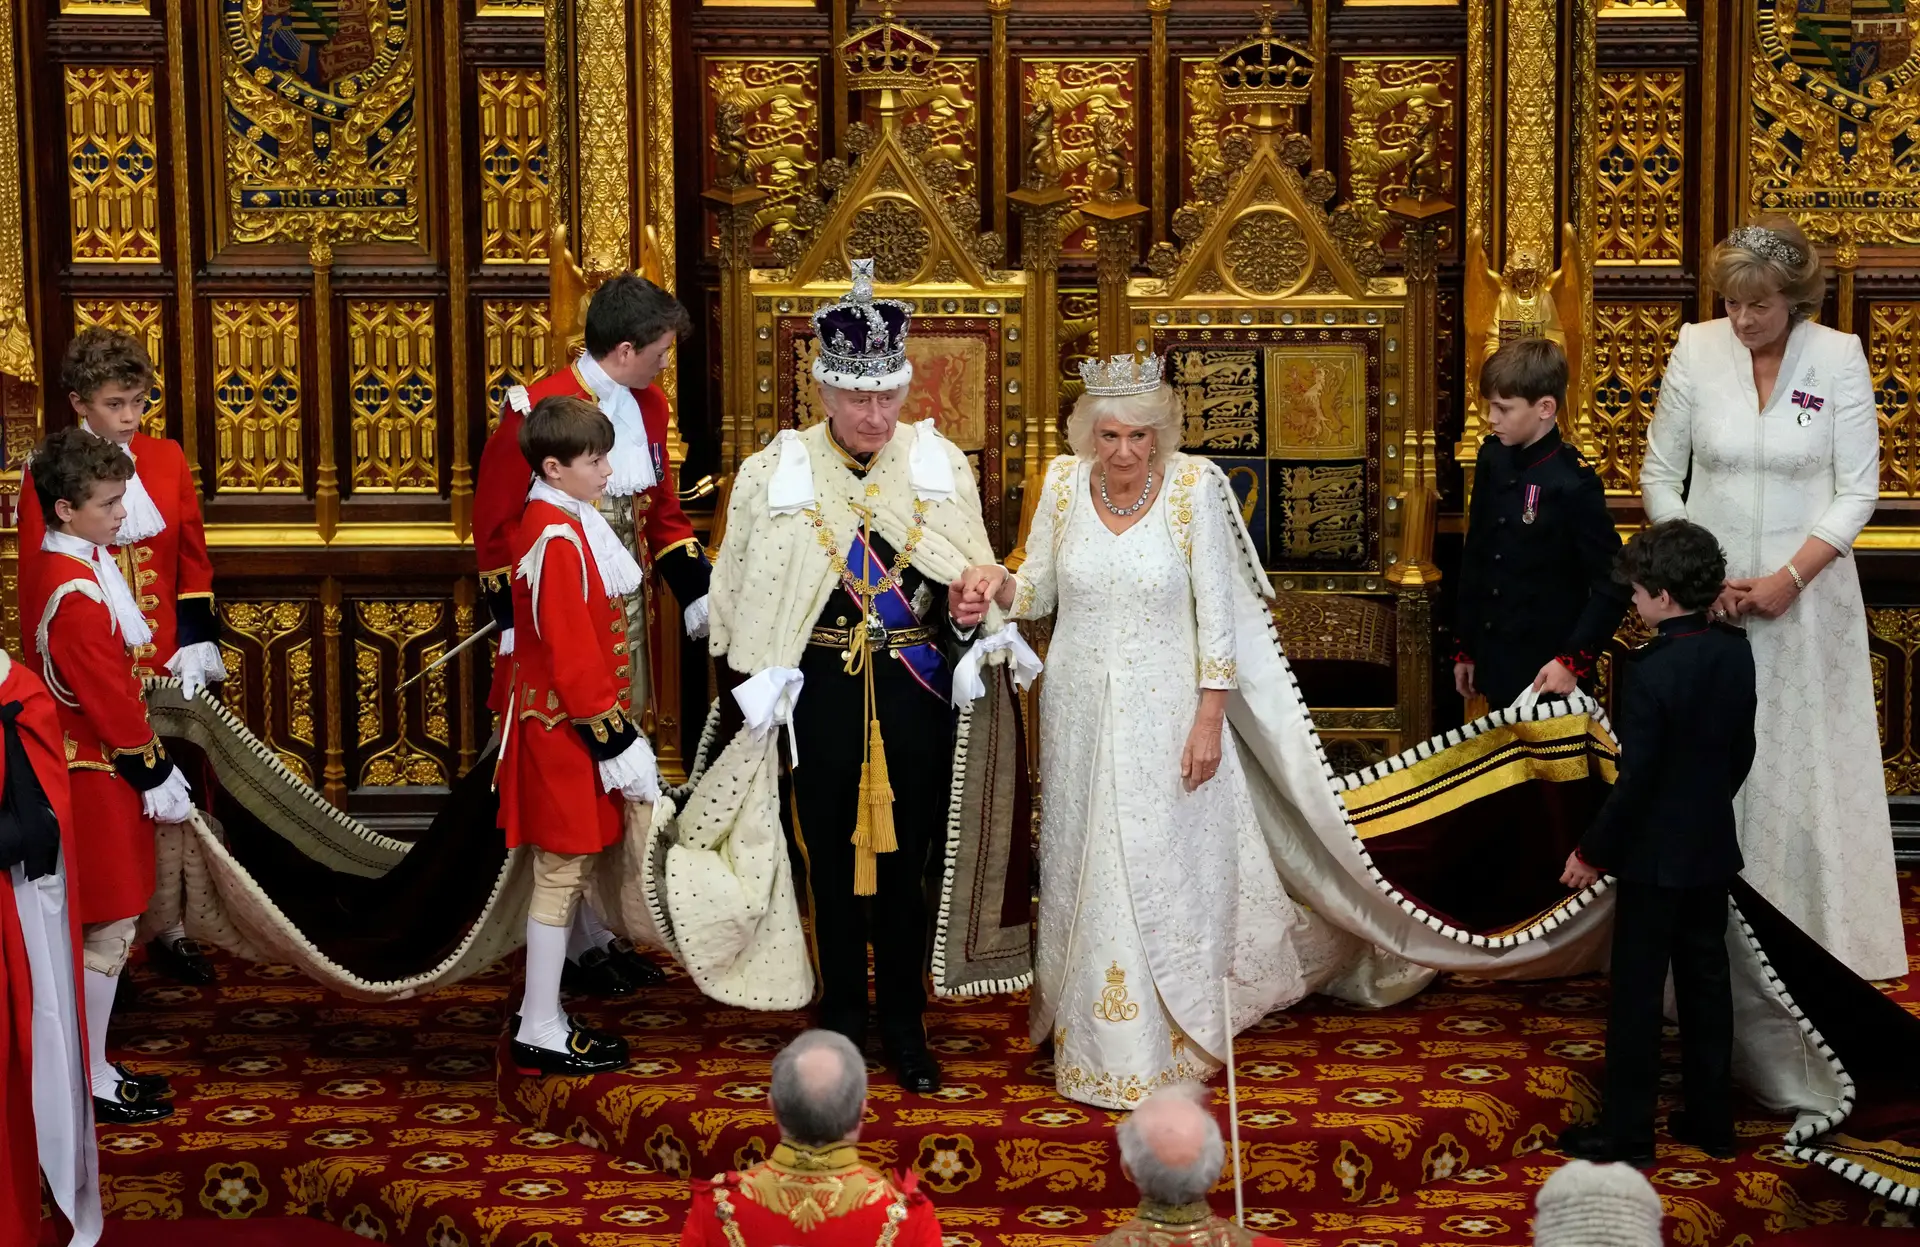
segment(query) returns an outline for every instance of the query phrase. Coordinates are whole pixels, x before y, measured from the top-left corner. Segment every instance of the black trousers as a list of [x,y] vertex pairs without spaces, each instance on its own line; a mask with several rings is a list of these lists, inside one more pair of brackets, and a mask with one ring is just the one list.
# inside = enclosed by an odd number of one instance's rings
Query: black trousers
[[1652,1146],[1659,1074],[1664,988],[1670,964],[1674,978],[1682,1047],[1683,1088],[1690,1126],[1701,1137],[1732,1138],[1731,1072],[1733,1025],[1729,964],[1725,940],[1728,917],[1728,886],[1724,883],[1696,888],[1671,888],[1622,880],[1617,884],[1612,953],[1612,999],[1608,1022],[1603,1119],[1612,1137],[1626,1147]]
[[876,698],[894,801],[897,851],[878,855],[876,895],[854,896],[854,835],[866,728],[863,680],[845,675],[837,651],[810,647],[801,664],[807,678],[794,715],[801,758],[790,774],[796,874],[806,877],[820,990],[818,1024],[852,1036],[864,1036],[868,1015],[867,948],[872,945],[875,1006],[883,1039],[891,1043],[922,1041],[930,935],[929,874],[944,851],[952,757],[951,707],[919,685],[891,656],[882,657],[875,669]]

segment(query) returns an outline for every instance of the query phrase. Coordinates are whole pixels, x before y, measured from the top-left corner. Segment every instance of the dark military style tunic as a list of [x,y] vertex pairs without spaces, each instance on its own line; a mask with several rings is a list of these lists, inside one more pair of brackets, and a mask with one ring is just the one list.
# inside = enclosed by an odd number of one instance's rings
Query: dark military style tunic
[[1614,582],[1611,567],[1621,544],[1596,473],[1555,429],[1528,447],[1508,448],[1492,435],[1484,440],[1478,458],[1456,606],[1457,659],[1476,663],[1475,684],[1493,709],[1504,707],[1532,683],[1542,666],[1557,658],[1584,681],[1591,675],[1595,659],[1622,620],[1631,590]]

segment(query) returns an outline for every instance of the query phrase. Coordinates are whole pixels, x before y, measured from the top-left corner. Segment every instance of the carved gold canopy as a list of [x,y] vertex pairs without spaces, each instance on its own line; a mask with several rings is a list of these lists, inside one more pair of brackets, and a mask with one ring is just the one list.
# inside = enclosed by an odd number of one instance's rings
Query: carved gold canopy
[[782,267],[740,271],[746,297],[728,306],[744,310],[724,323],[727,359],[753,359],[749,418],[730,420],[731,462],[737,462],[769,442],[780,428],[805,426],[822,415],[810,368],[815,349],[810,314],[847,293],[853,259],[874,260],[877,295],[907,301],[915,310],[907,352],[915,373],[901,420],[934,419],[974,464],[990,535],[1001,549],[1012,541],[1018,518],[1017,496],[1009,497],[1024,468],[1023,448],[1035,441],[1043,414],[1027,402],[1031,369],[1046,366],[1023,347],[1029,309],[1025,274],[1002,269],[1003,238],[978,231],[979,203],[963,189],[923,126],[901,124],[901,94],[926,77],[930,40],[887,19],[849,38],[839,49],[854,84],[876,96],[875,121],[849,127],[849,160],[825,160],[794,222],[775,244]]
[[1186,449],[1214,457],[1233,481],[1247,523],[1278,586],[1288,589],[1384,592],[1403,547],[1398,523],[1401,439],[1413,391],[1407,366],[1407,281],[1382,275],[1378,238],[1365,217],[1347,204],[1332,205],[1340,186],[1332,172],[1311,167],[1311,141],[1293,129],[1292,110],[1315,73],[1310,55],[1263,33],[1222,53],[1215,64],[1224,96],[1256,105],[1248,137],[1233,139],[1225,176],[1177,216],[1185,245],[1156,247],[1149,261],[1154,276],[1132,280],[1126,296],[1134,349],[1167,355],[1167,375],[1184,402]]

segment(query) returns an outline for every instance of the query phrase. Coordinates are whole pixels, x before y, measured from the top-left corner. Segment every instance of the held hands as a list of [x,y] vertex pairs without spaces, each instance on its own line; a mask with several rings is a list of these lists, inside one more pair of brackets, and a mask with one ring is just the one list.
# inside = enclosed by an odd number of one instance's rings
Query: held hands
[[1454,684],[1457,694],[1465,700],[1478,694],[1475,682],[1475,663],[1467,661],[1456,661],[1453,668]]
[[[1736,609],[1729,613],[1729,617],[1754,614],[1768,620],[1780,618],[1792,605],[1801,592],[1788,572],[1783,569],[1766,576],[1728,580],[1723,599],[1730,593],[1737,596]],[[1722,602],[1716,601],[1716,610],[1721,609]]]
[[1541,668],[1534,681],[1532,687],[1535,692],[1562,695],[1571,694],[1577,687],[1577,679],[1570,669],[1556,659],[1549,662]]
[[1219,767],[1222,754],[1221,745],[1222,724],[1218,717],[1209,715],[1203,710],[1196,718],[1191,728],[1182,754],[1181,769],[1185,790],[1191,793],[1213,778]]
[[1559,880],[1564,886],[1576,890],[1582,890],[1593,885],[1602,877],[1602,871],[1582,861],[1576,850],[1569,854],[1563,874]]
[[1003,568],[995,564],[968,568],[949,588],[949,612],[955,626],[964,629],[975,627],[984,619],[990,602],[1005,596],[1004,591],[1011,583],[1013,577]]

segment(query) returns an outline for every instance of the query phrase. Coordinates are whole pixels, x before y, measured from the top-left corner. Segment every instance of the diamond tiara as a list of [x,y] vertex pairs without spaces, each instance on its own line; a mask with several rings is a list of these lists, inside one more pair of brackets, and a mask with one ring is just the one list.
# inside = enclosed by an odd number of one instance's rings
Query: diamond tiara
[[1145,393],[1158,389],[1162,382],[1162,361],[1158,355],[1150,355],[1141,361],[1131,354],[1113,355],[1107,360],[1089,359],[1081,362],[1079,369],[1087,394],[1095,396],[1123,396]]
[[1747,226],[1735,230],[1727,237],[1730,244],[1760,256],[1794,268],[1801,265],[1805,258],[1798,247],[1768,228],[1761,226]]

